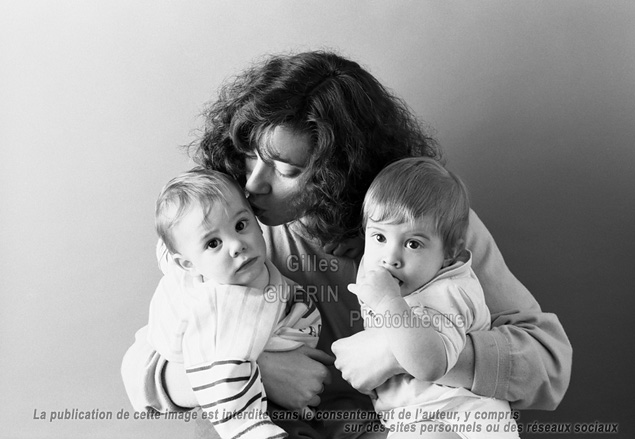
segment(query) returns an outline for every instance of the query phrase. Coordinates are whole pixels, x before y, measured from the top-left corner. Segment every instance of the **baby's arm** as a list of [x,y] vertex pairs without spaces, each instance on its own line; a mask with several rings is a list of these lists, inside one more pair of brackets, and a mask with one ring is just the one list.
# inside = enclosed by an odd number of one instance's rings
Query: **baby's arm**
[[183,338],[183,354],[187,377],[194,391],[196,399],[209,420],[221,437],[268,438],[286,437],[283,430],[272,422],[266,412],[266,399],[258,365],[256,359],[263,349],[279,314],[278,305],[274,303],[263,303],[262,290],[238,286],[226,285],[211,287],[204,285],[197,289],[196,294],[188,303],[190,312]]
[[[171,411],[184,411],[189,410],[196,404],[193,393],[186,379],[183,365],[170,363],[152,347],[147,338],[147,326],[145,326],[136,333],[134,342],[124,355],[121,367],[121,374],[125,389],[133,408],[138,411],[155,410],[160,412]],[[179,376],[177,381],[173,376]]]
[[398,285],[386,269],[380,269],[368,271],[360,284],[349,284],[349,290],[358,296],[362,302],[373,310],[376,315],[380,316],[379,321],[384,323],[378,328],[386,343],[400,366],[408,373],[418,379],[426,381],[435,381],[444,375],[448,366],[445,346],[440,334],[430,325],[423,323],[419,316],[415,315],[405,300],[400,296]]
[[160,281],[151,300],[149,312],[149,324],[139,330],[135,336],[135,342],[128,350],[123,359],[121,370],[124,385],[132,406],[139,411],[153,409],[160,412],[189,410],[198,405],[185,374],[181,352],[182,331],[184,327],[179,310],[180,301],[175,300],[182,294],[181,285],[176,276],[166,274]]

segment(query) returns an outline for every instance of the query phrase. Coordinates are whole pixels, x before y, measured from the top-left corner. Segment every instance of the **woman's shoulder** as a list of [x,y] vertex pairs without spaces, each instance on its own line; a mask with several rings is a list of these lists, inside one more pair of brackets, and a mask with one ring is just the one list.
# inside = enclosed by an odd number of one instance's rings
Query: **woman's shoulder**
[[470,248],[469,241],[472,241],[482,239],[493,239],[490,233],[481,219],[473,209],[470,209],[469,216],[469,221],[467,233],[467,239],[468,243],[467,247]]
[[491,234],[479,216],[471,209],[470,211],[468,228],[466,236],[466,247],[472,252],[472,267],[478,274],[479,268],[486,261],[492,262],[492,260],[503,260],[500,256],[500,252]]

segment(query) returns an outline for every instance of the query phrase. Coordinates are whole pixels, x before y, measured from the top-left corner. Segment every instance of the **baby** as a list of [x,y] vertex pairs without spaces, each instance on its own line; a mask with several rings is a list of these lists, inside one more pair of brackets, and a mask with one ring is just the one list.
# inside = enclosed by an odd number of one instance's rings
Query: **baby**
[[[376,389],[372,400],[390,434],[412,432],[412,437],[433,437],[438,434],[467,438],[518,437],[513,415],[507,402],[478,396],[466,389],[447,387],[433,383],[453,367],[466,342],[468,332],[488,329],[491,319],[480,283],[471,268],[471,253],[464,247],[470,209],[466,191],[462,182],[437,162],[428,158],[407,158],[389,165],[378,175],[367,192],[363,207],[363,222],[365,237],[365,248],[356,283],[348,286],[360,301],[365,328],[377,328],[388,341],[394,356],[406,373],[394,376]],[[491,416],[474,416],[477,412],[497,415],[494,420]]]
[[294,282],[284,277],[266,257],[266,248],[261,229],[241,189],[234,180],[223,173],[196,168],[175,178],[163,188],[156,205],[156,228],[160,238],[159,250],[165,273],[151,301],[148,330],[149,341],[158,352],[170,361],[184,363],[187,376],[203,412],[202,416],[209,420],[222,438],[281,438],[288,435],[272,422],[266,411],[266,397],[256,360],[264,350],[273,351],[292,350],[303,344],[316,347],[320,326],[320,315],[306,293]]

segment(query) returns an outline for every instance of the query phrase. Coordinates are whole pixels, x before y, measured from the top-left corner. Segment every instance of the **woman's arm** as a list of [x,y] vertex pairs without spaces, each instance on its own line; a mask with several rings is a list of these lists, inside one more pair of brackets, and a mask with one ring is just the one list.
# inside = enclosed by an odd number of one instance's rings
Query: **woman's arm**
[[478,394],[508,400],[516,409],[555,409],[563,397],[569,384],[572,358],[572,348],[564,330],[555,314],[542,312],[537,302],[527,289],[515,278],[506,265],[490,233],[475,213],[471,211],[467,242],[467,246],[473,250],[473,268],[483,287],[487,304],[492,316],[492,330],[471,333],[474,350],[474,377],[472,391]]

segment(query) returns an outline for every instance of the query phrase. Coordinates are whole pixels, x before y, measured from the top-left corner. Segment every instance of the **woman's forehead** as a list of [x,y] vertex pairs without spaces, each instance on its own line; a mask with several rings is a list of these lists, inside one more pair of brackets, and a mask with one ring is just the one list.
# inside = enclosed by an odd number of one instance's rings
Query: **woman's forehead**
[[311,138],[308,133],[304,133],[282,125],[274,127],[266,132],[262,137],[258,146],[258,150],[264,160],[270,160],[279,161],[299,167],[305,167],[309,160],[311,149]]

